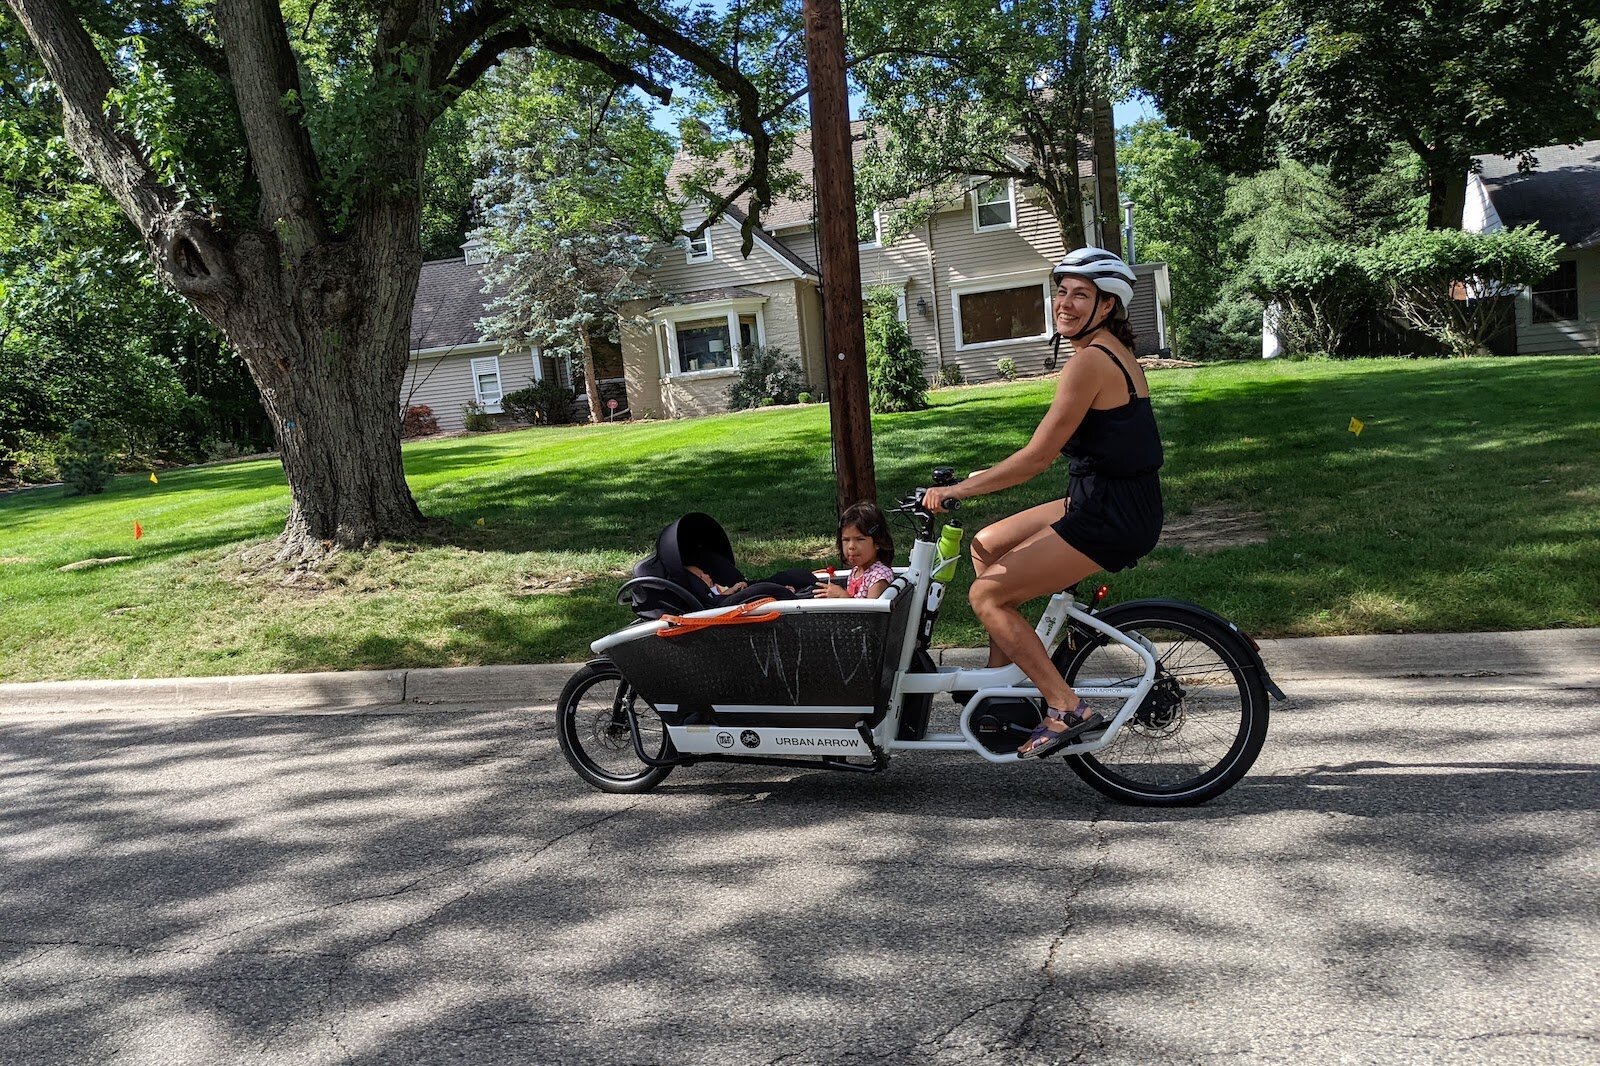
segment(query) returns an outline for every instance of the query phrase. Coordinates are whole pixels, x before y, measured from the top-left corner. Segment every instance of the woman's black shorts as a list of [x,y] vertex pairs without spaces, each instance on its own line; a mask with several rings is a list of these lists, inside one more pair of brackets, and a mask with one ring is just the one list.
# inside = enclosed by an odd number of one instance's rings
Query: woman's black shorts
[[1151,473],[1130,477],[1109,477],[1097,475],[1071,477],[1065,515],[1051,526],[1069,544],[1107,571],[1116,572],[1132,567],[1155,547],[1162,529],[1164,514],[1158,473]]

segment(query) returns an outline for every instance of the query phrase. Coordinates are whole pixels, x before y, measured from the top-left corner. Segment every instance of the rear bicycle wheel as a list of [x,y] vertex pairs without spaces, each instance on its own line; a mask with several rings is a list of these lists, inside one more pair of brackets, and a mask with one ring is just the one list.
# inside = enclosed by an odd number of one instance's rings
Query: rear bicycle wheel
[[[1129,804],[1151,806],[1187,806],[1201,804],[1228,790],[1250,770],[1264,742],[1268,726],[1268,696],[1256,662],[1239,634],[1207,613],[1176,603],[1131,603],[1112,606],[1097,617],[1128,635],[1139,635],[1153,647],[1157,662],[1156,684],[1110,746],[1093,754],[1069,756],[1065,759],[1079,777],[1102,794]],[[1075,650],[1062,645],[1055,662],[1070,685],[1081,677],[1135,683],[1144,673],[1144,662],[1133,650],[1115,642],[1082,642]],[[1117,708],[1101,706],[1108,718]]]
[[609,660],[602,659],[586,664],[566,683],[557,704],[557,739],[562,752],[573,769],[589,784],[608,793],[636,794],[652,790],[671,772],[672,766],[651,766],[639,760],[629,719],[630,707],[639,730],[640,747],[650,759],[668,759],[674,752],[664,726],[654,708],[635,692]]

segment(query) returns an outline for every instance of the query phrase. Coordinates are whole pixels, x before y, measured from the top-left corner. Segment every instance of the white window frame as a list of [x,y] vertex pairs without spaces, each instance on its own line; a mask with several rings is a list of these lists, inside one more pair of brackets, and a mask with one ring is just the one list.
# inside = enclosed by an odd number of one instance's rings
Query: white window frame
[[883,236],[881,215],[877,208],[872,212],[873,226],[873,239],[869,242],[858,242],[858,248],[864,250],[879,249],[883,246],[882,236]]
[[684,246],[687,264],[696,264],[713,262],[715,258],[712,240],[712,227],[708,226],[701,235],[700,241],[704,247],[704,252],[696,252],[697,242],[691,237],[684,237]]
[[532,379],[535,384],[543,381],[544,375],[542,360],[542,348],[535,346],[530,349],[532,368]]
[[[763,307],[768,298],[757,297],[658,308],[650,313],[655,324],[660,380],[664,383],[679,380],[709,379],[736,375],[739,367],[739,320],[741,316],[754,314],[757,346],[767,345]],[[712,319],[725,316],[728,326],[732,362],[730,366],[711,370],[679,372],[674,371],[678,364],[677,326],[680,322]]]
[[[499,357],[495,355],[470,359],[470,371],[475,402],[479,404],[486,413],[501,413],[502,409],[501,402],[504,396],[503,380],[500,372]],[[490,372],[494,374],[498,393],[492,401],[485,398],[480,386],[480,376]]]
[[[1050,279],[1049,274],[1030,271],[988,277],[955,284],[950,287],[955,343],[957,352],[977,351],[1048,340],[1052,334]],[[961,297],[965,295],[1027,287],[1030,282],[1035,282],[1040,286],[1043,297],[1043,313],[1040,332],[1036,335],[968,344],[962,343],[963,327],[961,315]]]
[[[988,179],[972,188],[972,217],[974,234],[1016,228],[1016,200],[1014,179]],[[1009,216],[1006,222],[987,225],[980,224],[980,207],[999,203],[999,200],[981,201],[980,196],[983,189],[1001,180],[1005,182],[1006,195],[1005,200],[1008,206]]]

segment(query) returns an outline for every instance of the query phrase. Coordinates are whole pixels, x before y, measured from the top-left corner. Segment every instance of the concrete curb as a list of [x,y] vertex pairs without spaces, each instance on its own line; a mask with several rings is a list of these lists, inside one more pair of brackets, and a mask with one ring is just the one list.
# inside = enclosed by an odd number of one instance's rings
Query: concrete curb
[[[187,678],[0,684],[0,717],[90,713],[125,715],[264,715],[384,712],[492,705],[552,706],[579,663]],[[1503,677],[1516,682],[1600,685],[1600,628],[1497,633],[1384,635],[1286,639],[1261,642],[1263,658],[1275,681],[1286,687],[1298,681],[1371,681]],[[981,666],[986,654],[982,649],[943,649],[937,656],[942,665]]]

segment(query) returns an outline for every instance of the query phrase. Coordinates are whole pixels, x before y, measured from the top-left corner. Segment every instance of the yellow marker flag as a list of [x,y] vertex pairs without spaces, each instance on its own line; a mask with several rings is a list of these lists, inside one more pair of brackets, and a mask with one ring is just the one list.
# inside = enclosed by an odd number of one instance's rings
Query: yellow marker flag
[[1353,434],[1359,436],[1364,428],[1364,423],[1357,418],[1352,417],[1349,423],[1348,430]]
[[158,484],[158,479],[156,473],[152,471],[149,478],[150,483],[154,484]]

